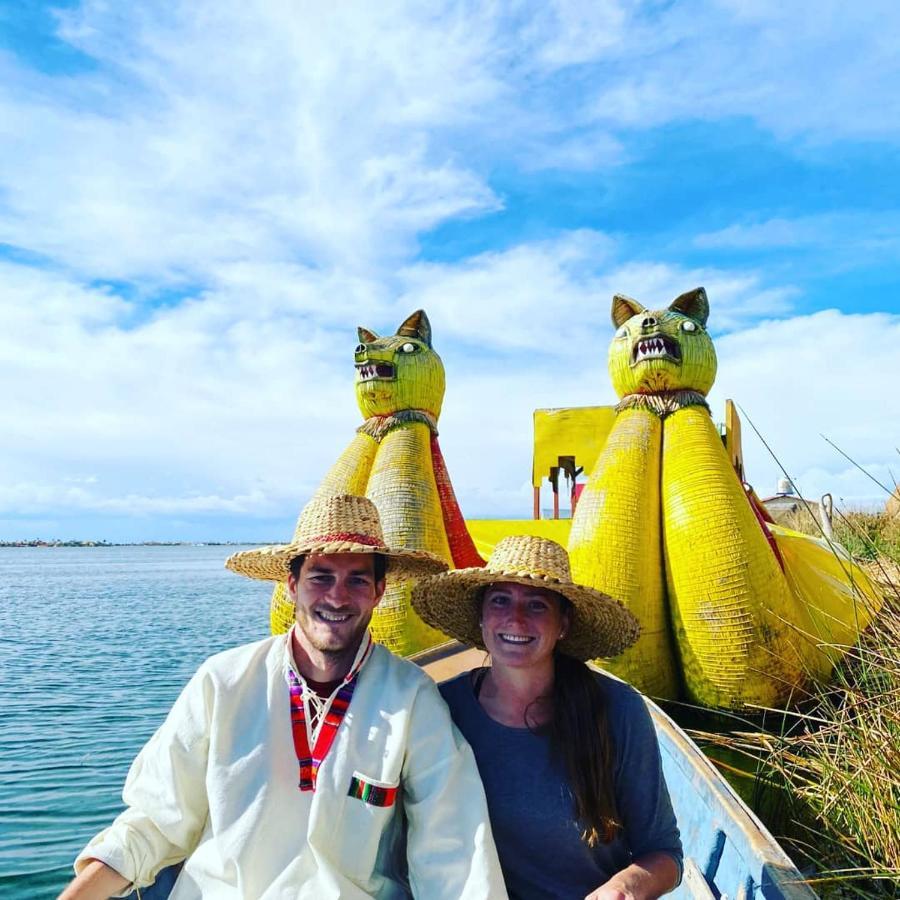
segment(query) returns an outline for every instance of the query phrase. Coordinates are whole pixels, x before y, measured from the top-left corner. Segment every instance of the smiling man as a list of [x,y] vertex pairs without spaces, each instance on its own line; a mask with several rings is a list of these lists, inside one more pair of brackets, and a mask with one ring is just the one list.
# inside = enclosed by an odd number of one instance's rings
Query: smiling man
[[447,564],[429,553],[385,547],[377,511],[365,498],[344,495],[311,501],[301,516],[293,544],[235,553],[225,565],[252,578],[286,582],[295,606],[295,624],[289,633],[219,654],[204,662],[131,768],[123,794],[128,809],[87,845],[76,861],[76,877],[60,899],[110,897],[152,884],[161,870],[184,861],[170,894],[172,900],[207,898],[307,898],[313,900],[368,898],[506,898],[480,781],[471,751],[454,728],[435,686],[422,671],[372,642],[367,627],[389,577],[406,578],[443,570]]

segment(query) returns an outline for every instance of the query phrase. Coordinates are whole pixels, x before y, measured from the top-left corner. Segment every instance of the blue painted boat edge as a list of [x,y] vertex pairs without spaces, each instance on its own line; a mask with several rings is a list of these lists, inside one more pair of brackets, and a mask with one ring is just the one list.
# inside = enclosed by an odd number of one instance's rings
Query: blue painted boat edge
[[[758,895],[769,900],[814,900],[818,897],[765,826],[739,796],[686,733],[652,700],[645,698],[659,738],[664,767],[677,818],[682,829],[686,856],[692,857],[707,880],[717,887],[726,850],[736,853],[745,864],[750,881],[744,885],[745,897]],[[688,832],[692,816],[685,806],[702,799],[707,808],[720,814],[719,828],[715,828],[716,818],[704,817],[706,848]],[[682,793],[684,786],[690,786],[689,796]],[[676,767],[681,777],[670,777]]]

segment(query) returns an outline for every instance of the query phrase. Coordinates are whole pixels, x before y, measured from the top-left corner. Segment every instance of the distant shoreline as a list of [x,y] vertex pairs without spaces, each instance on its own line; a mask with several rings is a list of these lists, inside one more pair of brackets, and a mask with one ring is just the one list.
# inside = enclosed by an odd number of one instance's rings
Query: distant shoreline
[[36,539],[25,541],[0,541],[0,548],[98,548],[121,547],[145,547],[158,546],[162,547],[183,546],[261,546],[267,543],[276,543],[262,541],[258,542],[238,541],[153,541],[131,542],[117,542],[86,540],[43,540]]

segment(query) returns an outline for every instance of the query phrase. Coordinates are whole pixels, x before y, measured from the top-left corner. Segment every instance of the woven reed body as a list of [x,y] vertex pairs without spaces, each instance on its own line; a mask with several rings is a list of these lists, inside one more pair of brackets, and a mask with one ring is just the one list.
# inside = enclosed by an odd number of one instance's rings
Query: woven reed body
[[845,648],[855,643],[861,631],[866,628],[881,607],[883,596],[877,585],[840,545],[830,544],[823,539],[814,539],[807,535],[773,526],[774,539],[785,565],[785,573],[792,592],[808,618],[810,630],[808,639],[804,640],[804,661],[811,676],[827,678],[834,664],[843,654]]
[[788,701],[795,686],[805,681],[801,644],[792,625],[804,630],[809,623],[794,599],[777,560],[751,508],[714,425],[705,409],[689,406],[664,419],[662,483],[663,536],[669,600],[687,694],[692,701],[708,706],[734,707],[746,704],[781,705]]
[[663,423],[657,415],[645,409],[626,409],[620,412],[576,508],[569,540],[569,554],[575,580],[619,599],[641,622],[641,634],[637,642],[620,656],[602,662],[603,666],[653,696],[667,698],[678,697],[679,682],[666,603],[660,532],[660,472]]
[[[422,423],[414,422],[401,425],[385,436],[378,448],[369,476],[366,495],[378,506],[387,543],[392,547],[428,550],[452,562],[437,486],[433,472],[430,429]],[[374,637],[393,651],[405,655],[429,647],[446,639],[441,633],[422,622],[410,605],[411,583],[389,583],[383,598],[373,615],[371,628]]]

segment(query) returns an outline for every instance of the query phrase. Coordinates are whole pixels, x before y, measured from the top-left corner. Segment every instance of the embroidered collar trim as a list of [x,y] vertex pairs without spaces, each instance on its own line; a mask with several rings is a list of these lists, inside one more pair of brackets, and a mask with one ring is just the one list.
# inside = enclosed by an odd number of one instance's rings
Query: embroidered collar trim
[[328,699],[323,699],[310,687],[296,668],[292,651],[293,629],[286,636],[287,677],[290,697],[290,712],[293,740],[299,766],[299,790],[304,791],[314,791],[319,767],[329,752],[349,706],[361,668],[369,658],[374,645],[370,634],[366,632],[349,672]]

